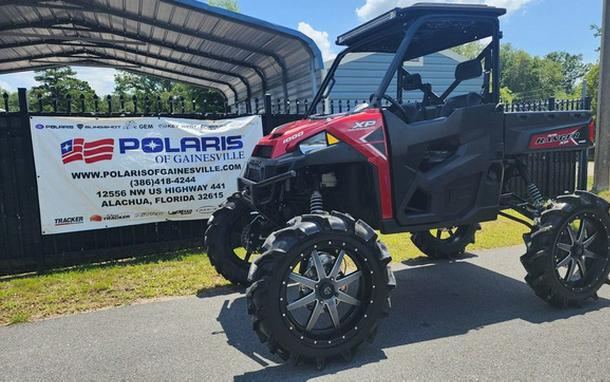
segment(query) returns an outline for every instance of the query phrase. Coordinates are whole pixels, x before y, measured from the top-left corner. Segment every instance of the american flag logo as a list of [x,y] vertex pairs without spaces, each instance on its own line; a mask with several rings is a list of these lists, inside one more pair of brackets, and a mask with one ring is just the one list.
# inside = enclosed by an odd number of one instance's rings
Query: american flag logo
[[106,160],[111,160],[113,155],[114,147],[114,139],[110,138],[87,142],[82,138],[75,138],[64,142],[60,145],[62,160],[64,164],[76,161],[83,161],[86,163],[93,163]]

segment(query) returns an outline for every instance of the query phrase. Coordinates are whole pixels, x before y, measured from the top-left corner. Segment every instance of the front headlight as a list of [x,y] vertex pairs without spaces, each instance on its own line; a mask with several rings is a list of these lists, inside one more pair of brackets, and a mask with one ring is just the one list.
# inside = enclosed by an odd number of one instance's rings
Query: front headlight
[[299,150],[304,154],[306,154],[323,149],[332,145],[339,143],[338,139],[329,133],[325,132],[322,132],[317,134],[302,141],[299,145]]

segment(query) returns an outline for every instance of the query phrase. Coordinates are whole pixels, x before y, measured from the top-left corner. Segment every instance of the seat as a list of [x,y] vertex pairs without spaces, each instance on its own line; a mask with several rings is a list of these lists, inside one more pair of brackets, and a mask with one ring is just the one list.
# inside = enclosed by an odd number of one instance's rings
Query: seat
[[453,113],[457,109],[466,107],[475,106],[483,104],[484,100],[482,96],[474,92],[470,92],[470,93],[463,95],[448,98],[443,106],[440,116],[447,117]]
[[419,107],[417,103],[404,103],[403,102],[402,107],[407,118],[407,123],[412,123],[417,121],[420,120],[421,116],[421,112]]

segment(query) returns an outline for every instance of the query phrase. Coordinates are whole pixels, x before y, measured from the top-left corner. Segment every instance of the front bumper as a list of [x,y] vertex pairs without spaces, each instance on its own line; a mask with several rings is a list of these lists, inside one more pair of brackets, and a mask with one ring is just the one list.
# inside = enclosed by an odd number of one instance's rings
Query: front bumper
[[297,173],[293,170],[285,172],[257,182],[243,177],[238,177],[238,189],[242,192],[243,196],[253,207],[257,209],[270,203],[274,199],[276,185],[281,182],[296,177]]

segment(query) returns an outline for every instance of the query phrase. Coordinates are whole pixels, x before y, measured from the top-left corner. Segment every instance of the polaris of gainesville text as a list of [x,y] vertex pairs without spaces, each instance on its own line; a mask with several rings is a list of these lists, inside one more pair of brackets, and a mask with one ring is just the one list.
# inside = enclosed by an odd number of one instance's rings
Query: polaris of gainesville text
[[120,138],[118,142],[120,154],[125,154],[132,151],[141,151],[148,154],[156,154],[155,159],[155,163],[194,163],[244,159],[245,155],[243,151],[244,145],[241,135],[233,136],[205,137],[184,137],[177,141],[173,141],[169,138],[153,137],[147,137],[142,139],[134,138]]

